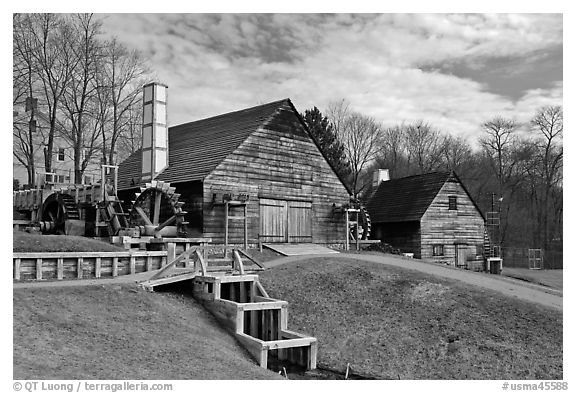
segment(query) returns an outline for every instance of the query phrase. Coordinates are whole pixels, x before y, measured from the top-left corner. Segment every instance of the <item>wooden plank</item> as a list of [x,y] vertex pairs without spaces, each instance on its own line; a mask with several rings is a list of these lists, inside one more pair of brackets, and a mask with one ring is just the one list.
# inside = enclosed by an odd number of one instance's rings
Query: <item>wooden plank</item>
[[119,259],[116,255],[112,260],[112,275],[113,277],[117,277],[118,275],[118,261]]
[[246,283],[242,282],[238,282],[239,290],[239,303],[246,303],[246,288],[244,284]]
[[21,259],[19,258],[14,258],[14,279],[16,280],[20,280],[21,261]]
[[83,257],[78,257],[77,262],[77,277],[78,279],[82,279],[83,275]]
[[284,306],[287,306],[288,303],[285,301],[275,301],[273,302],[251,303],[247,303],[243,305],[244,310],[267,310],[280,309]]
[[97,257],[96,259],[95,257],[95,276],[96,278],[100,278],[101,276],[101,257]]
[[62,280],[64,276],[64,269],[63,258],[58,258],[57,261],[57,278],[58,280]]
[[143,283],[143,285],[153,287],[182,281],[191,280],[198,276],[196,272],[189,272],[174,276],[159,278],[153,280],[149,280]]
[[266,346],[270,349],[291,348],[304,347],[309,346],[312,342],[316,340],[315,338],[310,338],[302,338],[283,340],[264,340]]

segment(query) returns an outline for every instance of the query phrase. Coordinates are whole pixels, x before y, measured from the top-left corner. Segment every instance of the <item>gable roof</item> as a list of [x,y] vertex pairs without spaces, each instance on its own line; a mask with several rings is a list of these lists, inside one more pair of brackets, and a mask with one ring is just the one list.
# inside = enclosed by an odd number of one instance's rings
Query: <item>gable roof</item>
[[472,201],[480,214],[484,217],[482,213],[460,180],[454,172],[435,172],[426,174],[411,176],[382,182],[368,203],[367,208],[372,222],[376,223],[383,222],[394,222],[419,221],[430,205],[444,184],[449,180],[453,178],[461,184],[465,191]]
[[[180,182],[204,179],[210,173],[251,134],[266,123],[279,109],[291,102],[288,98],[266,104],[209,118],[187,123],[169,128],[169,155],[168,166],[155,179],[173,182]],[[141,152],[139,149],[119,165],[118,188],[123,189],[133,188],[141,184]]]

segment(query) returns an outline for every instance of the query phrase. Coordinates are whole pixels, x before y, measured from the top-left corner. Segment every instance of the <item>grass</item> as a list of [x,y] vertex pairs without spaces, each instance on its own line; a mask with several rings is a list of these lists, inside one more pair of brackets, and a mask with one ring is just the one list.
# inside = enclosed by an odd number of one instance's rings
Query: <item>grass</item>
[[95,251],[112,252],[125,251],[124,249],[102,241],[84,237],[76,236],[52,235],[33,234],[25,232],[13,231],[13,252],[86,252]]
[[563,269],[545,270],[533,270],[522,268],[512,268],[504,267],[502,271],[502,275],[546,286],[554,289],[563,290]]
[[268,293],[273,297],[289,301],[289,329],[304,332],[319,339],[318,362],[322,366],[343,371],[349,362],[352,370],[357,373],[395,379],[563,379],[562,313],[508,297],[492,291],[473,288],[459,283],[404,269],[351,260],[330,260],[329,257],[279,266],[261,273],[260,278]]
[[13,355],[14,379],[133,379],[271,379],[280,378],[277,374],[259,367],[248,356],[231,335],[222,329],[211,315],[191,299],[168,293],[150,293],[139,290],[134,286],[96,286],[13,290],[14,320],[14,350]]

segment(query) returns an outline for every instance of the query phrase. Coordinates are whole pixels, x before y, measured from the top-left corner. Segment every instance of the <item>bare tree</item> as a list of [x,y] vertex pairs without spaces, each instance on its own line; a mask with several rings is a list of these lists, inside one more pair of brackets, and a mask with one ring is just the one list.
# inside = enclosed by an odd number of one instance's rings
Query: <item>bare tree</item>
[[375,159],[382,148],[381,137],[382,139],[382,128],[374,119],[354,112],[352,112],[344,121],[338,134],[341,142],[344,147],[346,156],[348,159],[351,170],[351,180],[352,190],[355,198],[362,191],[366,184],[359,184],[360,176],[369,163]]
[[101,97],[106,100],[105,109],[109,117],[110,127],[102,134],[104,153],[104,162],[114,164],[118,141],[122,138],[124,133],[131,131],[135,118],[131,110],[141,102],[142,87],[148,80],[149,70],[138,51],[130,51],[115,39],[106,43],[104,55],[98,79],[99,90],[102,90]]
[[465,165],[468,165],[471,157],[473,153],[470,144],[463,138],[459,136],[455,137],[451,135],[447,135],[442,138],[441,146],[442,158],[447,169],[456,171],[457,172],[461,172]]
[[430,124],[421,120],[405,126],[406,146],[408,157],[408,164],[414,166],[417,174],[424,174],[436,170],[440,167],[441,163],[442,140],[439,131],[433,128]]
[[[35,117],[36,103],[33,92],[36,79],[35,68],[32,50],[31,33],[27,25],[26,17],[20,14],[14,14],[13,19],[13,101],[14,108],[13,113],[13,156],[26,168],[29,185],[35,185],[35,158],[36,152],[39,147],[34,134],[37,130]],[[24,114],[21,107],[26,107]]]
[[555,202],[553,198],[554,190],[562,188],[562,178],[563,148],[562,144],[563,130],[563,110],[561,106],[549,106],[539,109],[531,122],[533,131],[537,136],[535,143],[536,148],[535,161],[535,167],[538,175],[531,180],[537,183],[534,195],[536,203],[541,237],[540,241],[544,249],[548,249],[551,240],[550,231],[551,233],[549,213],[553,210],[557,223],[562,221],[557,217],[562,215],[562,202],[558,203],[558,197]]
[[92,14],[78,14],[71,18],[71,26],[73,34],[71,42],[71,48],[74,55],[75,65],[71,72],[71,76],[63,97],[64,110],[66,119],[66,127],[63,127],[63,134],[70,143],[73,151],[74,169],[74,180],[77,184],[82,182],[83,174],[92,158],[99,149],[99,134],[100,128],[96,126],[91,108],[95,105],[96,91],[95,81],[98,61],[101,53],[101,43],[98,38],[101,27],[101,22],[95,19]]
[[25,17],[26,28],[31,32],[34,61],[37,67],[40,82],[41,102],[47,109],[46,113],[49,125],[44,153],[44,167],[47,172],[51,172],[52,168],[54,138],[56,134],[58,117],[63,96],[71,77],[72,70],[75,66],[75,59],[70,42],[73,32],[66,18],[53,14],[32,14]]

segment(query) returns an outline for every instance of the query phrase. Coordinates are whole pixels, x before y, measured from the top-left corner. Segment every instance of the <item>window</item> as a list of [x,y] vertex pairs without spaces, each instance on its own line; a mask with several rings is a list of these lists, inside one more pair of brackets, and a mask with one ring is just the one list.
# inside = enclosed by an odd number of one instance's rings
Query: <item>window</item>
[[57,157],[57,161],[61,161],[61,162],[65,160],[65,149],[63,148],[59,148],[58,150]]
[[91,184],[92,182],[92,177],[90,176],[84,176],[84,184]]
[[449,206],[449,210],[457,210],[457,197],[455,196],[449,196],[448,198]]
[[444,246],[442,245],[433,245],[433,256],[444,256]]

